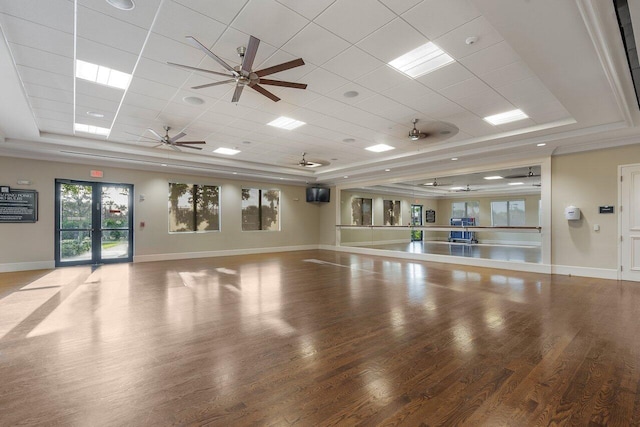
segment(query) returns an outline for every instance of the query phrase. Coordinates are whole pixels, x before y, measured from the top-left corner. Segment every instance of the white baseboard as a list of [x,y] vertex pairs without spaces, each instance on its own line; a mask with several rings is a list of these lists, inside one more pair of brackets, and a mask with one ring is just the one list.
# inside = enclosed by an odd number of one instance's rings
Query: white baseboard
[[605,279],[618,280],[618,271],[614,269],[599,268],[583,267],[574,266],[552,265],[552,274],[566,275],[575,276]]
[[302,245],[300,246],[270,247],[264,248],[253,248],[228,250],[210,251],[170,253],[143,255],[133,256],[133,263],[144,262],[161,261],[187,259],[242,255],[259,254],[266,253],[285,252],[309,250],[315,250],[319,248],[319,245]]
[[55,268],[55,261],[51,260],[51,261],[24,262],[18,263],[8,263],[0,264],[0,272],[4,272],[25,271],[30,270],[51,269]]

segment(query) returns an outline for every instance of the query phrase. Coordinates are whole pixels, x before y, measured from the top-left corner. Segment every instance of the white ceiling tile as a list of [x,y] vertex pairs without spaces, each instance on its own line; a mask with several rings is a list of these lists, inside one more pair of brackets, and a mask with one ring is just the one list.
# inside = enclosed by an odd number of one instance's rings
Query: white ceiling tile
[[348,83],[349,80],[321,68],[315,68],[314,70],[304,76],[303,78],[308,84],[307,89],[322,95]]
[[[203,52],[193,47],[155,33],[151,33],[142,53],[143,57],[162,63],[171,62],[190,66],[199,67],[201,62],[205,56]],[[210,67],[201,67],[212,69],[210,70],[221,72],[225,70],[211,60],[207,63]],[[204,44],[204,40],[199,40]]]
[[79,6],[77,14],[77,37],[105,45],[110,46],[116,46],[120,49],[131,53],[138,54],[142,47],[147,35],[147,31],[135,25],[127,23],[103,14],[88,8]]
[[38,118],[55,120],[68,122],[73,123],[74,119],[73,118],[73,109],[68,109],[67,111],[53,110],[40,109],[34,108],[33,111],[34,115]]
[[69,103],[60,102],[58,101],[40,98],[35,97],[31,97],[30,100],[31,106],[34,108],[44,109],[51,110],[61,110],[66,111],[67,107],[73,109],[73,104]]
[[541,104],[549,104],[557,100],[536,76],[528,79],[519,81],[497,88],[496,90],[517,107],[524,109],[528,106],[531,106]]
[[162,110],[168,101],[130,91],[128,91],[125,96],[124,100],[124,104],[143,108],[152,109]]
[[315,19],[316,23],[327,29],[337,35],[352,43],[356,43],[382,26],[390,21],[395,17],[394,13],[381,4],[376,0],[361,0],[356,2],[351,0],[338,0]]
[[539,124],[547,123],[549,122],[571,118],[571,114],[566,109],[559,101],[554,101],[547,104],[539,104],[527,107],[524,111],[533,121]]
[[417,31],[404,20],[400,18],[397,18],[392,21],[357,43],[357,46],[366,52],[386,63],[387,63],[428,42],[427,38]]
[[439,93],[453,101],[483,92],[491,90],[489,86],[477,77],[473,77],[471,78],[439,90]]
[[412,101],[418,100],[426,96],[435,95],[435,92],[414,80],[410,79],[403,83],[382,92],[382,94],[400,103],[407,105]]
[[433,40],[478,17],[480,13],[472,3],[468,0],[449,0],[445,1],[437,0],[425,0],[401,16],[429,39]]
[[[135,72],[135,76],[143,78],[176,87],[182,86],[193,72],[173,66],[171,66],[165,63],[156,61],[142,57],[138,63]],[[206,76],[212,76],[211,74],[199,73],[199,75]]]
[[[488,21],[482,16],[474,19],[434,40],[434,43],[454,58],[459,59],[478,52],[490,46],[503,41],[502,37]],[[472,36],[478,40],[472,44],[466,44],[467,38]]]
[[417,78],[417,81],[437,91],[444,88],[471,78],[474,76],[471,72],[458,62],[455,62],[424,75]]
[[146,0],[142,2],[136,2],[133,10],[126,11],[120,10],[112,6],[108,2],[101,0],[79,0],[78,3],[80,6],[88,8],[108,16],[137,26],[143,28],[148,28],[152,23],[160,4],[161,0]]
[[513,83],[533,77],[533,74],[527,65],[520,61],[518,61],[505,66],[480,75],[481,80],[482,79],[491,86],[495,88]]
[[128,90],[129,91],[144,94],[157,98],[167,100],[172,99],[178,89],[176,88],[140,78],[133,78]]
[[353,80],[362,75],[370,72],[382,65],[380,61],[356,47],[354,46],[346,51],[324,64],[323,68],[341,76],[349,80]]
[[[233,67],[240,65],[240,58],[236,50],[242,46],[246,47],[250,39],[250,35],[234,28],[228,27],[222,35],[215,42],[206,36],[198,40],[209,48],[215,54]],[[264,64],[277,50],[275,47],[264,40],[260,40],[260,42],[253,66],[254,70],[264,68]],[[200,65],[201,67],[220,71],[227,71],[206,55]]]
[[474,114],[469,112],[464,112],[442,118],[445,121],[454,124],[463,132],[473,137],[482,136],[495,132],[495,128]]
[[57,133],[62,134],[71,135],[73,132],[73,122],[46,119],[38,118],[37,121],[39,129],[43,132]]
[[10,44],[10,47],[17,65],[21,65],[32,68],[44,70],[58,74],[73,75],[73,62],[72,58],[53,54],[26,46]]
[[451,115],[463,112],[464,110],[460,105],[438,94],[432,94],[407,103],[410,107],[423,114],[431,118],[438,120]]
[[387,65],[384,65],[356,79],[355,82],[369,89],[377,92],[381,92],[406,82],[411,79],[411,78],[404,74],[399,72]]
[[16,45],[29,46],[33,46],[40,50],[54,54],[73,58],[74,52],[74,39],[72,34],[34,23],[30,21],[5,15],[0,15],[3,31],[7,36],[7,41]]
[[74,2],[66,0],[48,0],[44,2],[40,0],[23,0],[19,1],[14,1],[9,4],[4,4],[0,12],[10,13],[13,16],[25,19],[42,25],[49,26],[58,30],[73,34],[74,30]]
[[225,24],[230,24],[247,2],[247,0],[216,0],[214,3],[210,0],[173,0],[179,3],[191,8],[207,16],[217,20]]
[[60,89],[72,92],[74,79],[68,75],[58,74],[46,71],[40,69],[22,66],[17,67],[23,82],[29,83],[33,83],[41,85]]
[[493,45],[474,54],[464,57],[459,61],[472,72],[477,75],[484,74],[496,69],[500,68],[520,60],[518,56],[508,44],[504,41]]
[[348,48],[350,44],[332,33],[313,23],[310,23],[283,46],[282,49],[296,57],[301,57],[306,62],[318,65],[321,65],[330,59],[336,56]]
[[[352,105],[359,104],[372,97],[377,94],[375,92],[361,86],[355,83],[350,82],[345,85],[338,88],[328,93],[327,96],[338,101],[343,103]],[[354,97],[345,97],[344,94],[348,92],[356,92],[359,94]]]
[[76,55],[77,59],[111,68],[129,74],[133,72],[137,58],[137,55],[102,44],[97,43],[86,39],[77,39],[77,51]]
[[382,95],[376,95],[359,103],[357,107],[376,115],[392,120],[409,115],[415,115],[415,111],[408,107],[392,100]]
[[27,94],[31,97],[37,97],[45,99],[54,100],[59,102],[68,103],[73,103],[73,91],[67,91],[31,83],[26,83],[24,84]]
[[279,3],[274,0],[250,0],[249,2],[232,22],[231,26],[238,30],[254,36],[274,46],[279,47],[283,45],[303,28],[309,21],[305,18]]
[[113,117],[117,111],[119,105],[119,101],[112,101],[96,96],[92,96],[88,94],[76,93],[76,111],[78,114],[85,115],[87,111],[92,111],[102,113],[111,117]]
[[125,103],[121,107],[119,114],[119,121],[121,117],[129,117],[137,119],[151,120],[155,120],[158,114],[158,110],[154,108],[153,109],[145,108],[129,105]]
[[514,105],[508,101],[502,96],[493,90],[488,90],[488,91],[478,93],[456,100],[458,104],[480,117],[484,117],[508,111],[515,109]]
[[278,2],[284,5],[305,17],[310,20],[312,20],[316,17],[332,4],[336,0],[319,0],[309,1],[289,0],[278,0]]
[[397,14],[400,15],[416,5],[423,0],[379,0]]
[[97,98],[119,103],[124,95],[124,91],[120,89],[114,88],[107,86],[80,79],[76,79],[76,93],[89,95]]
[[[165,1],[153,26],[153,32],[182,43],[187,44],[186,36],[192,36],[199,40],[204,39],[214,41],[218,39],[226,29],[225,25],[194,10],[173,1]],[[175,18],[180,16],[180,20]]]

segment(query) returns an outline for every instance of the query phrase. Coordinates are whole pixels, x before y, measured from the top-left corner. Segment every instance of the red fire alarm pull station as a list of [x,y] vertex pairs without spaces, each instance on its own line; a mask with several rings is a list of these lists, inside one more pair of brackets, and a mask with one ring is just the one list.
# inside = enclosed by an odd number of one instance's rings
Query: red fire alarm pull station
[[99,170],[91,170],[90,172],[90,176],[94,178],[102,178],[103,176],[103,171]]

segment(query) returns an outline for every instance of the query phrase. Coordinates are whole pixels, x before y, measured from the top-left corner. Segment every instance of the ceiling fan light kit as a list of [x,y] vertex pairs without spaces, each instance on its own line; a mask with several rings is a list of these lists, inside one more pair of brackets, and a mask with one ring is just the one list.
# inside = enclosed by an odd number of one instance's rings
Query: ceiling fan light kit
[[277,96],[260,85],[268,85],[300,89],[306,89],[306,84],[263,78],[264,77],[304,65],[304,60],[300,58],[256,71],[252,69],[260,42],[258,38],[250,35],[248,46],[237,47],[237,52],[241,59],[241,65],[233,67],[216,55],[209,49],[192,36],[186,36],[187,41],[193,46],[202,51],[225,69],[226,73],[169,62],[168,64],[192,71],[197,71],[227,77],[226,80],[195,86],[191,89],[201,89],[224,84],[232,83],[236,86],[231,102],[237,103],[246,85],[266,97],[276,102],[281,99]]

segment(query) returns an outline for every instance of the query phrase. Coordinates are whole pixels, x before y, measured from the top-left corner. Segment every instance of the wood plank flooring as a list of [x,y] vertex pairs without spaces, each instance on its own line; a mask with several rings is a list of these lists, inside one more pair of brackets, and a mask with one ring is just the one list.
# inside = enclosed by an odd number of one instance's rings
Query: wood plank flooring
[[298,252],[164,262],[65,268],[45,271],[0,274],[0,425],[149,426],[176,425],[243,426],[247,425],[304,426],[354,425],[415,426],[544,426],[548,425],[611,426],[640,425],[640,283],[533,274],[322,251]]

